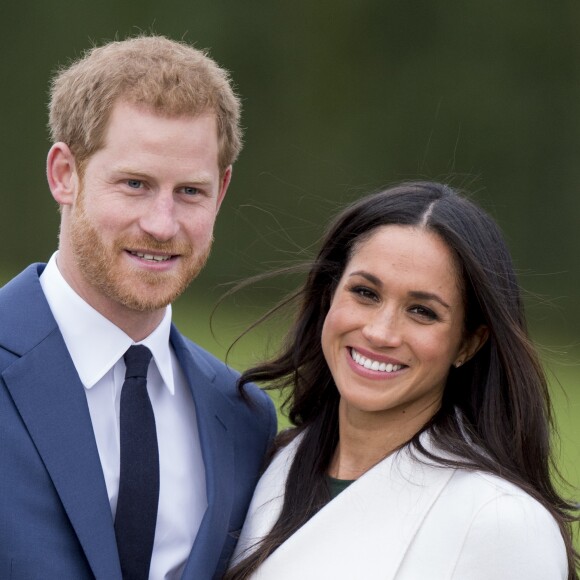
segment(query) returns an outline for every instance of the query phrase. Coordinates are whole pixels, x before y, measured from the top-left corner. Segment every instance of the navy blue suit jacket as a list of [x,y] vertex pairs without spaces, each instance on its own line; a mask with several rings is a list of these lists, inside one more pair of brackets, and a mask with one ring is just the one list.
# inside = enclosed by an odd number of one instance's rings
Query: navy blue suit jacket
[[[112,516],[84,390],[59,330],[46,301],[38,279],[45,265],[37,264],[29,267],[0,290],[0,579],[28,579],[81,580],[86,579],[121,580]],[[207,483],[208,506],[184,571],[183,579],[207,580],[221,578],[240,530],[267,449],[276,429],[275,413],[270,398],[254,386],[249,390],[254,405],[243,403],[236,391],[237,374],[201,348],[186,339],[173,326],[170,340],[191,387],[196,410]]]

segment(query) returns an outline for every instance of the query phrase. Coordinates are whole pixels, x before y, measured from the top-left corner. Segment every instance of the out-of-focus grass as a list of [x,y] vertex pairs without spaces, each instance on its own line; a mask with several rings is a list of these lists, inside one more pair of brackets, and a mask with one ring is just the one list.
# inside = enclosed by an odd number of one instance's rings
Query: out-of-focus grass
[[[557,458],[564,477],[572,483],[576,489],[578,496],[578,502],[580,502],[580,366],[566,366],[560,365],[555,367],[552,376],[548,375],[551,383],[551,391],[556,424],[559,430],[560,440],[560,446]],[[556,439],[556,448],[558,451],[558,443]]]
[[[561,486],[562,494],[566,497],[580,505],[580,365],[573,365],[551,365],[549,375],[554,412],[559,437],[555,438],[554,444],[556,460],[561,473],[568,485]],[[580,522],[574,526],[576,548],[580,553]]]

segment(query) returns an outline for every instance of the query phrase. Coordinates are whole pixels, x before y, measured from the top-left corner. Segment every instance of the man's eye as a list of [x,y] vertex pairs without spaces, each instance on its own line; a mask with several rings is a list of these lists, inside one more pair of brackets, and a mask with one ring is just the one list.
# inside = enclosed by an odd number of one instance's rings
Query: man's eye
[[183,187],[183,192],[187,195],[195,195],[199,193],[199,189],[198,189],[194,187]]
[[131,180],[127,180],[127,185],[131,188],[135,189],[139,189],[142,185],[142,181],[134,179],[129,179]]

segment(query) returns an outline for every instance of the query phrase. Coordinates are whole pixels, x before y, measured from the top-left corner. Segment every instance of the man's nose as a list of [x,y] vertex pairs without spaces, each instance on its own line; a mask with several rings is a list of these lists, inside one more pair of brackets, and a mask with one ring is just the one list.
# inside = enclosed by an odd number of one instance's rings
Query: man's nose
[[169,241],[177,234],[179,227],[177,219],[175,201],[173,197],[173,192],[159,191],[149,202],[140,220],[140,226],[142,230],[150,235],[160,242]]

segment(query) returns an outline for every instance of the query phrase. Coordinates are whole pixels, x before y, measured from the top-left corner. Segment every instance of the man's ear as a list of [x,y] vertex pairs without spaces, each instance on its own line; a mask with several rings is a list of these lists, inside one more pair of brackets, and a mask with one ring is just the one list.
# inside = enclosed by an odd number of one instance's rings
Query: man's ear
[[78,188],[78,177],[74,155],[66,144],[62,142],[57,142],[50,148],[47,158],[47,180],[54,199],[61,206],[68,205],[72,205],[75,199]]
[[227,190],[231,181],[232,173],[232,165],[229,165],[226,169],[221,179],[220,186],[220,190],[218,194],[216,210],[219,210],[225,196]]
[[485,325],[480,325],[475,331],[466,338],[455,360],[454,364],[455,368],[460,366],[472,358],[480,349],[488,339],[489,335],[489,328]]

